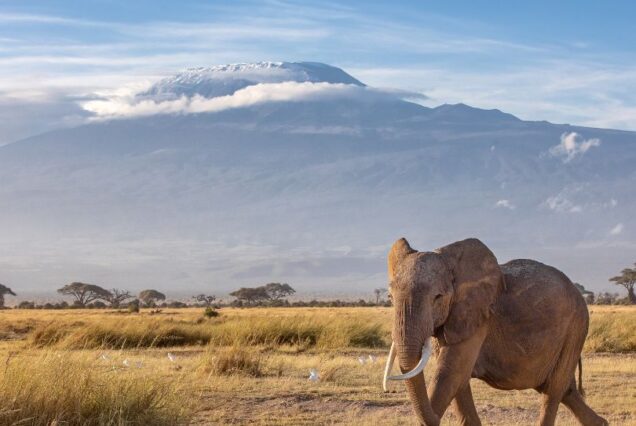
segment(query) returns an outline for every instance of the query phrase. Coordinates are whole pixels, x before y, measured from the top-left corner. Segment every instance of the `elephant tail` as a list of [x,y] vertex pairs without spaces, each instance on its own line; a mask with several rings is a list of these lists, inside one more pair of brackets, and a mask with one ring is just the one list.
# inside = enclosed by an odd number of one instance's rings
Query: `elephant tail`
[[582,361],[582,357],[579,357],[578,364],[578,372],[579,370],[578,379],[578,391],[584,398],[585,394],[583,387],[583,380],[582,376],[583,374],[582,370],[583,368]]

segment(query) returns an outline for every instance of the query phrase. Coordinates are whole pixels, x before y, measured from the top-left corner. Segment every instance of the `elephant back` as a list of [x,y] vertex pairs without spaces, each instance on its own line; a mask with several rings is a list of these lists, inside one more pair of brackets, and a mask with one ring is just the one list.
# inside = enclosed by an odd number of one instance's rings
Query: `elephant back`
[[506,290],[501,294],[497,308],[502,308],[511,315],[531,316],[537,320],[541,318],[551,319],[561,317],[566,313],[566,319],[572,312],[578,312],[582,309],[587,312],[585,302],[582,296],[568,277],[562,272],[556,268],[534,260],[526,259],[514,259],[500,266],[506,285]]

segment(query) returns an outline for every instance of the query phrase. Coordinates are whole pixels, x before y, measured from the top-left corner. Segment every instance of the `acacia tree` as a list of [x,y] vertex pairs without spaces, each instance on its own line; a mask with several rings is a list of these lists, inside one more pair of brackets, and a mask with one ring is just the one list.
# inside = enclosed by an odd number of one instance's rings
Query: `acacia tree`
[[585,300],[587,304],[591,304],[594,302],[595,298],[594,292],[592,292],[588,290],[582,285],[578,283],[573,283],[574,285],[579,291]]
[[628,293],[628,299],[630,304],[636,304],[636,295],[634,289],[636,282],[636,268],[626,268],[621,271],[621,275],[616,276],[608,279],[618,285],[624,286]]
[[384,288],[377,288],[373,290],[376,298],[376,305],[379,305],[380,303],[380,299],[382,295],[383,294],[387,292],[388,291]]
[[155,305],[157,301],[162,301],[166,299],[166,296],[162,293],[156,290],[152,289],[147,289],[149,290],[144,290],[139,293],[138,298],[147,306],[151,306]]
[[229,294],[241,301],[246,303],[249,305],[253,305],[257,303],[265,301],[270,299],[270,297],[266,290],[267,289],[264,286],[253,288],[241,288]]
[[123,302],[134,297],[128,290],[124,290],[114,288],[110,290],[110,296],[106,300],[110,305],[111,307],[115,308],[119,308],[122,302]]
[[216,296],[212,295],[198,294],[200,295],[193,296],[192,298],[196,301],[202,303],[207,307],[210,307],[215,300],[216,300]]
[[16,294],[8,287],[2,284],[0,284],[0,309],[4,308],[4,296],[8,294],[11,295],[16,296]]
[[269,283],[264,286],[266,292],[270,299],[278,301],[295,293],[296,292],[289,284],[285,283]]
[[89,303],[96,300],[107,300],[111,297],[111,293],[107,290],[97,285],[79,282],[73,282],[57,290],[58,293],[71,296],[75,298],[77,304],[81,306],[85,306]]

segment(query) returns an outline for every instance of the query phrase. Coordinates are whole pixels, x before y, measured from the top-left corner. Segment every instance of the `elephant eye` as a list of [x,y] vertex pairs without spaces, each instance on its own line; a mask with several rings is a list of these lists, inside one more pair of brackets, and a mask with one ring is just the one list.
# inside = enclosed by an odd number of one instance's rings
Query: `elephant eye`
[[434,299],[436,301],[440,300],[441,299],[443,295],[441,294],[437,294]]

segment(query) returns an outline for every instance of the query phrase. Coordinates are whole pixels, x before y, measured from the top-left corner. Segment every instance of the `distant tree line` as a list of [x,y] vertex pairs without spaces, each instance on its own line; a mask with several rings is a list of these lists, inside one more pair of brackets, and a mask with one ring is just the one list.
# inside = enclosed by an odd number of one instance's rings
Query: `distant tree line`
[[[243,307],[269,306],[310,307],[392,306],[390,297],[382,298],[387,292],[385,288],[377,288],[373,290],[374,300],[370,301],[362,299],[355,301],[331,300],[289,301],[288,297],[296,293],[295,289],[286,283],[273,282],[255,287],[243,287],[230,293],[234,300],[224,303],[212,295],[203,293],[192,296],[193,304],[179,301],[166,302],[166,295],[155,289],[146,289],[135,295],[127,290],[115,288],[108,290],[96,284],[73,282],[58,289],[57,293],[73,298],[72,303],[65,302],[37,304],[29,301],[22,301],[15,307],[23,309],[113,308],[126,308],[132,311],[138,311],[140,307],[153,308],[166,308],[203,307],[213,310],[224,306]],[[635,288],[636,284],[636,268],[624,268],[620,274],[608,280],[626,289],[627,297],[621,298],[618,294],[605,292],[595,294],[578,283],[574,283],[588,304],[610,305],[619,304],[636,304]],[[0,283],[0,309],[4,307],[4,295],[16,296],[12,289]]]
[[[383,289],[374,289],[375,301],[360,299],[355,301],[338,299],[332,300],[288,301],[288,297],[295,294],[296,290],[288,284],[274,282],[255,287],[243,287],[231,293],[234,300],[224,303],[213,295],[202,293],[192,296],[192,303],[187,303],[180,301],[166,301],[166,295],[154,289],[143,290],[136,295],[127,290],[114,288],[109,290],[95,284],[80,282],[73,282],[58,289],[57,293],[73,298],[72,302],[63,301],[52,303],[37,304],[31,301],[21,301],[15,308],[22,309],[99,309],[103,308],[122,309],[127,309],[132,312],[138,312],[140,307],[153,308],[171,308],[206,307],[206,316],[215,316],[212,310],[224,307],[256,307],[260,306],[277,307],[341,307],[364,306],[390,306],[390,301],[382,299],[382,295],[387,292]],[[0,284],[0,295],[9,294],[16,296],[9,288]]]
[[595,293],[587,290],[581,285],[577,283],[574,283],[575,287],[579,290],[587,304],[590,305],[628,305],[633,304],[628,297],[622,297],[617,293],[603,292]]
[[285,298],[296,293],[296,292],[288,283],[276,283],[272,282],[262,286],[250,288],[251,287],[244,287],[231,293],[230,296],[232,296],[236,299],[233,305],[238,306],[289,306],[289,302]]

